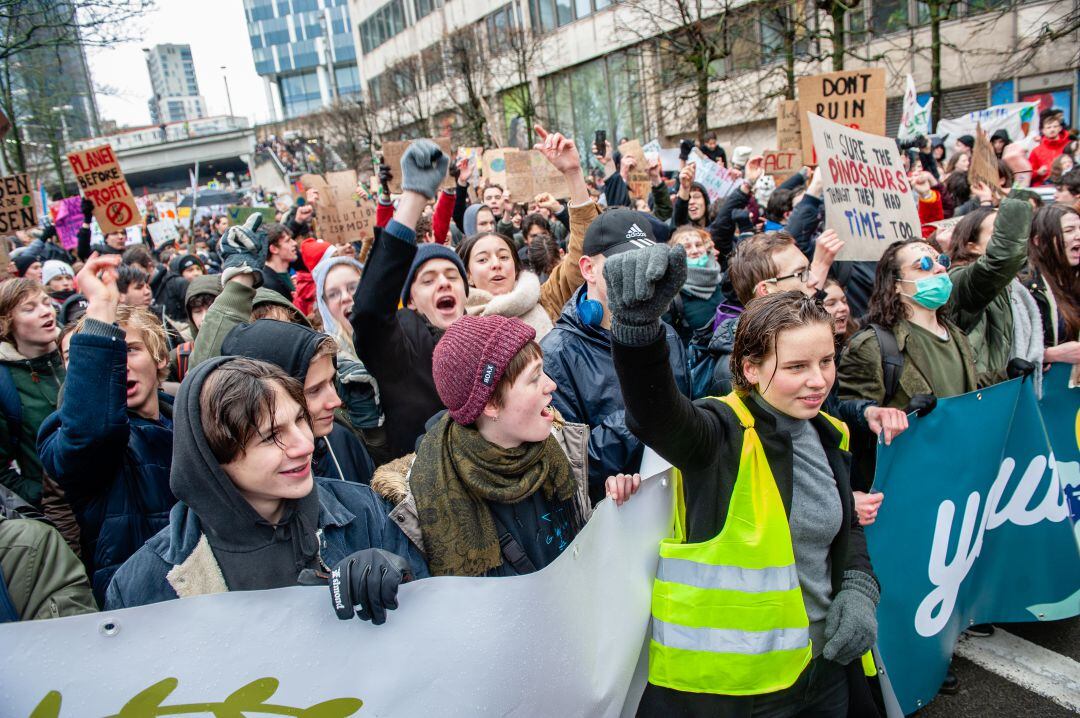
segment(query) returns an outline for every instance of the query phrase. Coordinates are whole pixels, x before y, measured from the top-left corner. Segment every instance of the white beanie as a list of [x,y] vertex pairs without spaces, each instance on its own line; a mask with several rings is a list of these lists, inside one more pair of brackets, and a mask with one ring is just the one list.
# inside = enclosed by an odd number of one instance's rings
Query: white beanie
[[731,166],[741,169],[746,165],[750,158],[753,151],[751,147],[745,146],[736,146],[733,150],[731,158]]
[[66,276],[74,279],[74,271],[70,265],[60,260],[48,260],[43,263],[42,272],[42,283],[46,285],[52,280],[60,276]]

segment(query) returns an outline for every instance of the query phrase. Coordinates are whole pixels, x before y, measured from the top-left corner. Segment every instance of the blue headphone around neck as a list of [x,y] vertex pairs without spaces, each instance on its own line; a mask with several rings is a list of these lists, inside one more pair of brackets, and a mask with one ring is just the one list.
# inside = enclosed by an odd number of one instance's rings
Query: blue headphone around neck
[[579,317],[583,324],[590,327],[601,328],[604,315],[604,308],[602,303],[596,300],[588,299],[586,293],[583,291],[577,305],[577,309]]

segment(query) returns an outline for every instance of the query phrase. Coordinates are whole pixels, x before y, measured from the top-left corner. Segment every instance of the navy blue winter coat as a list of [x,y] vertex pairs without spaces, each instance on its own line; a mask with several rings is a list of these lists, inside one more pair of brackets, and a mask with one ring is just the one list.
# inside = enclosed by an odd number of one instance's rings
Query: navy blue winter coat
[[[566,304],[555,326],[540,343],[544,353],[544,371],[558,385],[553,397],[553,404],[568,422],[586,424],[591,428],[588,445],[589,465],[589,495],[594,504],[603,499],[605,478],[616,473],[637,471],[645,446],[627,429],[623,400],[611,355],[611,337],[608,331],[599,327],[586,326],[579,317],[578,304],[585,297],[586,288],[583,284]],[[669,360],[679,389],[686,397],[691,395],[685,350],[674,329],[664,324],[669,348]]]
[[[117,571],[108,589],[104,605],[107,611],[175,599],[179,597],[228,590],[208,543],[204,539],[199,517],[182,501],[173,507],[167,526],[151,539]],[[344,481],[316,478],[315,489],[319,495],[320,558],[327,567],[332,567],[352,553],[366,548],[380,548],[406,558],[416,579],[430,576],[425,560],[389,516],[390,507],[367,486]]]
[[153,421],[128,413],[126,396],[127,347],[122,330],[96,321],[74,336],[70,344],[68,373],[59,410],[48,416],[38,432],[38,448],[44,470],[61,485],[79,523],[83,551],[95,596],[100,605],[112,574],[149,539],[167,524],[169,511],[176,501],[169,486],[173,439],[171,398],[159,392],[161,420]]

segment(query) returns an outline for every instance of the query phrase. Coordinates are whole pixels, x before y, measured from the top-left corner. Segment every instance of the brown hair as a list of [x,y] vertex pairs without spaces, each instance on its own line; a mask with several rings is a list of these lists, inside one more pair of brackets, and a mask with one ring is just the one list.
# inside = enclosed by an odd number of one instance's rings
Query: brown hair
[[[929,245],[929,243],[921,239],[911,239],[895,242],[887,247],[877,264],[874,282],[865,319],[866,324],[878,324],[891,330],[903,319],[910,317],[910,308],[903,302],[901,297],[896,291],[895,283],[901,278],[898,254],[906,246],[918,243]],[[942,305],[936,312],[939,321],[944,318],[946,307]]]
[[41,283],[29,278],[15,278],[0,282],[0,340],[14,343],[13,328],[13,315],[17,306],[30,297],[38,294],[47,296],[45,289]]
[[274,422],[277,397],[273,389],[275,385],[297,404],[309,426],[311,422],[300,382],[286,374],[281,368],[266,362],[245,358],[236,358],[217,368],[207,376],[200,392],[200,413],[203,434],[209,447],[220,464],[230,463],[238,456],[243,456],[252,440],[259,435],[261,425],[269,418],[271,422],[270,434],[275,435],[278,428]]
[[523,270],[516,246],[512,240],[504,235],[497,232],[482,232],[471,236],[464,240],[457,248],[457,253],[468,271],[469,260],[476,244],[481,240],[488,237],[496,237],[502,240],[507,246],[509,250],[515,270],[515,277],[519,276]]
[[1080,266],[1070,267],[1065,251],[1062,221],[1069,214],[1080,215],[1073,207],[1061,203],[1039,208],[1033,217],[1029,247],[1030,261],[1042,276],[1057,303],[1058,311],[1064,320],[1068,338],[1075,339],[1080,333]]
[[[251,320],[270,319],[293,323],[302,324],[302,316],[299,311],[273,301],[265,301],[255,304],[251,313]],[[278,319],[283,314],[288,318],[283,320]]]
[[744,374],[742,366],[744,359],[756,365],[763,363],[766,357],[775,352],[777,339],[780,333],[786,330],[819,323],[828,326],[831,335],[834,329],[833,319],[820,302],[797,291],[787,291],[759,298],[748,304],[744,312],[740,315],[730,361],[730,366],[733,388],[741,395],[747,395],[754,386]]
[[980,255],[969,248],[969,244],[978,243],[981,227],[986,218],[996,213],[996,210],[990,207],[979,207],[966,214],[963,218],[953,229],[949,253],[951,264],[962,265],[975,261]]
[[778,271],[773,256],[774,252],[787,246],[795,246],[795,240],[788,232],[759,233],[737,244],[729,264],[729,276],[733,287],[740,302],[746,307],[754,298],[755,287],[761,282],[775,277]]
[[491,400],[497,407],[502,408],[509,390],[512,385],[534,359],[543,359],[543,353],[539,345],[534,341],[529,341],[510,361],[493,391]]

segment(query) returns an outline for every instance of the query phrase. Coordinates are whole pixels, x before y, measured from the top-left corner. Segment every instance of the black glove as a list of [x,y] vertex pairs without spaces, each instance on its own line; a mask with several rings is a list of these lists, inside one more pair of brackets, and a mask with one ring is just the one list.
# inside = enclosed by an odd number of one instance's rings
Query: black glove
[[43,242],[47,243],[56,238],[58,233],[55,225],[49,224],[44,227],[40,238]]
[[1037,366],[1033,363],[1018,357],[1014,357],[1007,363],[1006,372],[1008,379],[1025,378],[1033,374]]
[[937,405],[937,398],[932,394],[915,394],[910,400],[904,411],[909,414],[916,411],[919,417],[926,417]]
[[81,209],[84,219],[84,223],[90,224],[92,220],[95,206],[92,200],[84,197],[81,202]]
[[448,175],[456,181],[460,175],[461,170],[456,161],[451,161],[448,170]]
[[605,262],[603,272],[607,284],[608,306],[612,316],[612,336],[622,344],[630,346],[643,346],[655,340],[663,331],[660,325],[660,318],[668,309],[674,296],[678,293],[686,279],[687,267],[685,250],[679,245],[656,244],[645,248],[620,253]]
[[388,195],[390,194],[389,185],[392,179],[393,175],[391,167],[386,164],[380,164],[379,166],[378,177],[383,193]]
[[400,584],[413,579],[407,561],[400,556],[381,549],[364,549],[348,556],[336,565],[331,574],[329,584],[332,602],[339,620],[349,620],[354,616],[354,607],[360,605],[355,615],[363,620],[369,620],[375,625],[382,625],[386,619],[386,611],[396,609],[398,605],[396,596]]
[[693,148],[694,144],[692,140],[685,139],[680,141],[679,159],[684,161],[688,159]]

